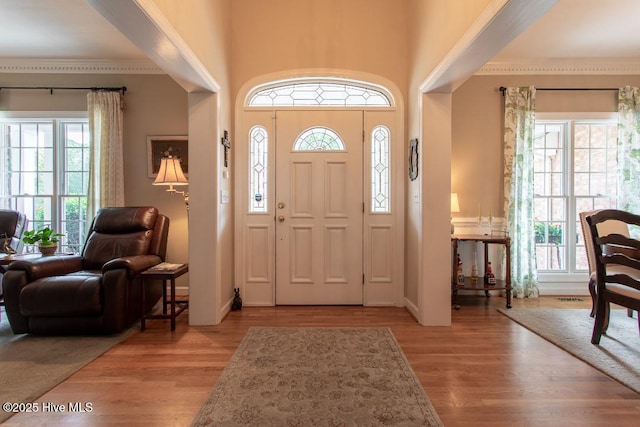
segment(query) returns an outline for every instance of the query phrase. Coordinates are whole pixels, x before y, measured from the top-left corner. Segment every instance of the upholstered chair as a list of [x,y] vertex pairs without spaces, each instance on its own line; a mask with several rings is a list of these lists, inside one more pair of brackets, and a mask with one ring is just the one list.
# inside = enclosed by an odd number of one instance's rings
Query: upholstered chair
[[[28,224],[28,220],[25,214],[20,211],[0,209],[0,257],[22,252],[23,247],[22,236]],[[0,265],[0,306],[4,306],[3,279],[3,275],[6,270],[6,265]]]
[[50,334],[55,335],[82,334],[108,334],[119,333],[128,327],[157,302],[162,294],[162,286],[146,288],[145,298],[146,306],[142,307],[140,273],[152,266],[163,262],[166,253],[169,219],[153,207],[110,207],[99,210],[92,222],[81,255],[65,255],[43,256],[33,260],[18,260],[11,263],[4,277],[6,313],[14,333]]
[[[600,212],[600,210],[593,210],[579,213],[579,215],[587,258],[589,271],[589,278],[588,287],[592,301],[591,317],[595,317],[596,299],[596,253],[593,243],[591,230],[587,222],[586,218],[591,215]],[[613,220],[608,220],[597,224],[597,228],[601,236],[612,234],[619,234],[629,238],[629,230],[627,224],[621,221]],[[632,311],[629,311],[629,316],[632,316]]]
[[610,304],[613,303],[634,310],[640,310],[640,240],[618,233],[603,234],[598,226],[607,221],[621,221],[629,230],[629,226],[640,227],[640,216],[620,210],[610,209],[601,211],[585,217],[590,229],[595,255],[596,289],[596,302],[594,327],[591,342],[595,344],[599,344],[601,336],[606,330],[609,322]]
[[0,209],[0,253],[7,253],[5,248],[9,248],[11,252],[20,253],[23,248],[22,236],[28,224],[28,220],[25,214],[20,211]]

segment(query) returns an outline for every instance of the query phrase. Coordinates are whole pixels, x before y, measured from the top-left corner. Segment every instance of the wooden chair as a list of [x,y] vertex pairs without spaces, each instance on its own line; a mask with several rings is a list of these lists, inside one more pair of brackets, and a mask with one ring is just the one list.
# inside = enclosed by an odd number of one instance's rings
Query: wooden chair
[[628,229],[630,225],[640,226],[640,216],[620,210],[610,209],[600,211],[586,217],[591,234],[595,257],[596,285],[596,298],[595,321],[591,342],[598,345],[602,334],[606,331],[609,320],[610,304],[614,303],[632,310],[640,310],[640,240],[618,233],[604,234],[599,230],[598,225],[611,220],[621,221],[626,224]]
[[[595,251],[592,239],[592,235],[589,225],[586,220],[587,217],[601,211],[602,210],[593,210],[579,213],[580,222],[582,230],[590,277],[588,283],[588,287],[592,301],[591,317],[595,317],[596,297],[596,282]],[[597,227],[601,236],[612,234],[620,234],[629,238],[629,232],[627,224],[619,221],[611,220],[600,223]],[[632,317],[632,311],[629,309],[629,317]]]

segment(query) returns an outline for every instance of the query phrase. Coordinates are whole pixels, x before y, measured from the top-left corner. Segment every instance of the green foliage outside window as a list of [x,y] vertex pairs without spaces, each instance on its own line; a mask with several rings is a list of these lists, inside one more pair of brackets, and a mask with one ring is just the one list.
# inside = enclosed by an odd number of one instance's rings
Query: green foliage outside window
[[561,244],[563,240],[563,230],[560,224],[547,223],[539,221],[534,221],[535,237],[535,242],[538,243]]

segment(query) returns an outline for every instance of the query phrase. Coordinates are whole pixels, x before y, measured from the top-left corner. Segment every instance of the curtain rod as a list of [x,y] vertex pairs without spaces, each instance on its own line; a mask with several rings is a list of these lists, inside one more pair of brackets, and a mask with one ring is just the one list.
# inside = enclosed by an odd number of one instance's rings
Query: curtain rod
[[[581,88],[577,87],[567,88],[537,88],[536,86],[536,91],[616,91],[620,88]],[[507,88],[502,85],[499,89],[503,96]]]
[[10,87],[0,87],[0,90],[9,89],[32,90],[48,90],[52,95],[54,90],[77,90],[98,91],[117,92],[121,92],[123,96],[127,89],[125,86],[121,87],[43,87],[17,86]]

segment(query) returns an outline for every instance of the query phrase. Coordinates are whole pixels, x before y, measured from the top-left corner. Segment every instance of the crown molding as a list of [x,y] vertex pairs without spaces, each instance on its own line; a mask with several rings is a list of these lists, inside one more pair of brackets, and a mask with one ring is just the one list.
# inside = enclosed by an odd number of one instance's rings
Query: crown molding
[[0,58],[0,73],[52,73],[85,74],[165,74],[164,71],[151,61],[147,59],[115,60],[93,59],[80,59],[76,60],[66,59],[35,59],[13,58]]
[[474,75],[636,75],[640,74],[640,60],[614,59],[601,60],[585,59],[565,59],[561,60],[538,60],[506,62],[489,62],[478,70]]

